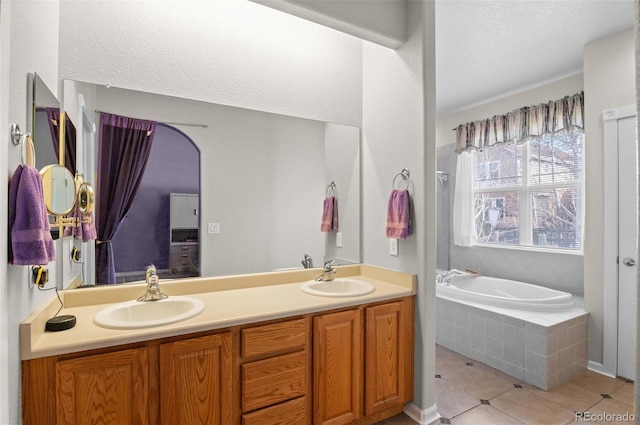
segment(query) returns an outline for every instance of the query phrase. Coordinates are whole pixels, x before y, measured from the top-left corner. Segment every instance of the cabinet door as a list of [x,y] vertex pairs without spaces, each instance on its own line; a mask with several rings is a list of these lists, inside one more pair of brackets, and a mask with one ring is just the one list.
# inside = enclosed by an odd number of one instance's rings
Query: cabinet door
[[408,299],[387,304],[370,307],[366,308],[365,335],[366,344],[365,353],[365,373],[366,377],[365,400],[365,414],[370,415],[407,402],[412,398],[413,384],[412,374],[413,370],[413,340],[411,336],[413,332],[413,297]]
[[195,229],[199,228],[199,218],[198,214],[199,202],[199,196],[195,194],[172,194],[170,197],[170,220],[171,228],[180,228]]
[[232,382],[232,333],[224,333],[163,344],[160,348],[160,399],[162,424],[190,424],[227,425],[233,423],[232,416],[233,395]]
[[314,424],[329,424],[334,425],[349,424],[360,418],[361,412],[362,367],[361,350],[362,345],[361,330],[361,314],[358,309],[314,317]]
[[57,410],[57,424],[109,424],[118,425],[135,424],[149,424],[148,405],[149,379],[148,352],[146,348],[140,348],[61,361],[56,364]]

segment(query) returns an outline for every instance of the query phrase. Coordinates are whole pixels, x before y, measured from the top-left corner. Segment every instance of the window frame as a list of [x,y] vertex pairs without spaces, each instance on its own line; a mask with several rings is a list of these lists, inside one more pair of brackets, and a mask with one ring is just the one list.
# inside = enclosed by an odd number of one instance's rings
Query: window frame
[[[518,192],[520,197],[519,226],[519,243],[515,244],[483,241],[475,244],[477,246],[510,249],[553,252],[559,252],[571,254],[584,254],[584,233],[585,189],[584,185],[585,177],[585,134],[583,129],[581,133],[580,166],[580,179],[573,181],[542,183],[531,183],[530,169],[529,165],[531,158],[531,147],[529,141],[521,144],[522,154],[522,160],[520,164],[521,172],[521,185],[478,188],[476,184],[476,166],[474,166],[474,183],[473,192],[475,200],[477,194],[484,193],[492,193],[494,198],[501,192]],[[577,189],[580,196],[579,208],[576,212],[577,219],[580,223],[580,248],[571,248],[533,244],[534,223],[533,210],[533,193],[538,191],[562,189],[563,188]],[[474,165],[477,157],[474,151]],[[477,213],[474,205],[474,215]]]

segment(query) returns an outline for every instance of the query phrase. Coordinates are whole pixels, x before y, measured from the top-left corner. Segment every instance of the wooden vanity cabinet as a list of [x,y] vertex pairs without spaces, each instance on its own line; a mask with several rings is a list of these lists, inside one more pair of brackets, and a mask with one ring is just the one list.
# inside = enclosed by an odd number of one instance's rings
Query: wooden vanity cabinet
[[413,399],[413,349],[414,297],[408,297],[400,300],[334,313],[319,315],[314,318],[314,421],[316,425],[368,424],[377,422],[401,412],[405,404]]
[[160,424],[195,424],[226,425],[233,422],[233,392],[232,336],[229,332],[220,334],[206,336],[162,344],[160,346],[160,373],[159,377],[160,407]]
[[314,318],[314,424],[319,425],[330,424],[335,425],[350,424],[359,419],[361,415],[362,364],[361,353],[362,347],[361,310],[356,309],[346,311],[321,315]]
[[26,360],[22,362],[23,425],[61,424],[70,425],[103,424],[107,425],[206,424],[276,425],[373,424],[401,412],[404,406],[413,396],[413,344],[414,300],[413,296],[343,309],[206,332],[83,352]]
[[23,361],[23,425],[81,425],[94,424],[117,425],[193,424],[226,425],[233,423],[233,381],[232,332],[216,334],[167,342],[162,340],[139,344],[131,348],[103,350],[96,354],[78,353]]
[[[149,383],[148,352],[147,348],[136,348],[105,354],[101,354],[59,361],[55,366],[56,424],[89,424],[108,423],[125,425],[130,424],[149,424],[148,402],[149,398]],[[53,420],[48,419],[39,423],[53,423]]]
[[310,406],[310,364],[311,360],[309,347],[310,335],[309,316],[241,329],[241,421],[242,425],[306,425],[311,423]]
[[390,409],[396,409],[413,399],[414,301],[412,297],[388,303],[365,308],[365,414],[369,417],[380,413],[384,414]]

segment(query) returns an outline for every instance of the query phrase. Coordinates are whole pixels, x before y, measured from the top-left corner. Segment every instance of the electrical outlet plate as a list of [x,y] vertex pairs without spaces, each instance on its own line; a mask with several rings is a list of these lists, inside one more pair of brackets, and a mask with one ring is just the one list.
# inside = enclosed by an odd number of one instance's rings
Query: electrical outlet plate
[[218,223],[208,223],[208,225],[207,230],[209,234],[219,234],[220,232],[220,224]]
[[398,256],[398,248],[399,242],[398,244],[398,239],[389,239],[389,254],[392,256]]
[[49,269],[43,266],[33,266],[30,268],[29,279],[29,287],[32,288],[36,286],[35,284],[37,277],[39,269],[42,269],[42,276],[41,278],[44,283],[41,284],[40,289],[47,289],[47,286],[51,284],[50,277]]

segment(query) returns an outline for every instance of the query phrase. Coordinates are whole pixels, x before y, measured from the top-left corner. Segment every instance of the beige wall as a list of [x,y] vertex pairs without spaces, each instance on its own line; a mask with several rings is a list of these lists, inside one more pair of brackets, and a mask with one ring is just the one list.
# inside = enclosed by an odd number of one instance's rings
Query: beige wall
[[635,49],[633,28],[611,37],[596,41],[585,46],[584,53],[585,123],[585,138],[586,198],[584,270],[585,282],[585,307],[590,314],[589,360],[602,364],[603,356],[603,290],[604,286],[603,267],[603,192],[603,153],[604,149],[602,115],[603,110],[631,105],[636,102],[635,87]]

